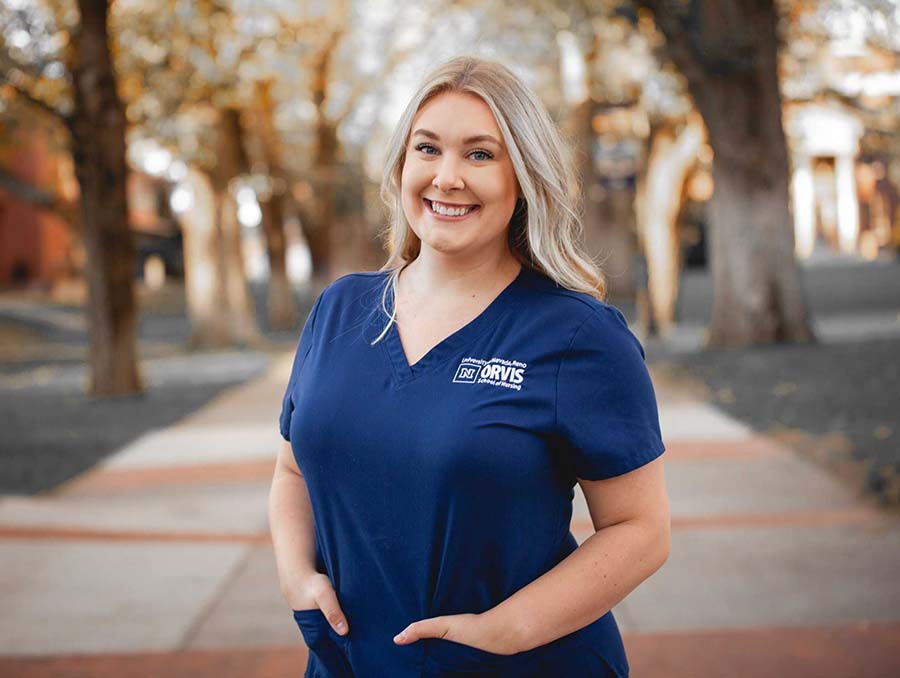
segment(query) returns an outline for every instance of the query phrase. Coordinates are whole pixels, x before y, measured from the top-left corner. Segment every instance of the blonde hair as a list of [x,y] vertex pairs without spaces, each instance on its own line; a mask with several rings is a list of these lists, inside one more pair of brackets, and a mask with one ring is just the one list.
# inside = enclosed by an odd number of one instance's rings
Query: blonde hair
[[498,124],[524,199],[518,201],[509,224],[508,241],[511,252],[522,264],[543,273],[564,288],[586,293],[604,302],[607,290],[604,275],[582,248],[581,187],[571,155],[556,125],[535,93],[511,71],[500,63],[476,57],[464,56],[452,59],[439,66],[426,76],[406,107],[388,143],[381,186],[381,197],[388,209],[389,219],[384,233],[389,257],[380,271],[391,271],[383,290],[381,304],[390,321],[372,344],[383,338],[395,320],[395,309],[389,311],[386,304],[388,290],[396,297],[397,279],[402,268],[418,256],[421,242],[409,225],[401,206],[401,176],[414,117],[424,104],[441,93],[454,92],[476,95],[489,106]]

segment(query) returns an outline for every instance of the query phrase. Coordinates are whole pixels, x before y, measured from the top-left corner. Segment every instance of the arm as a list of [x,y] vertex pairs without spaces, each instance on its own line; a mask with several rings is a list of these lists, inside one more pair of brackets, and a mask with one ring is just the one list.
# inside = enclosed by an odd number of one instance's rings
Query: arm
[[316,570],[316,552],[313,513],[305,480],[296,463],[290,442],[285,441],[282,445],[277,460],[268,503],[268,517],[280,584],[283,595],[293,610],[319,609],[338,634],[344,635],[350,631],[329,576]]
[[495,642],[500,646],[509,647],[512,653],[525,651],[553,641],[588,625],[607,612],[662,566],[668,557],[670,546],[670,516],[661,457],[623,475],[599,481],[579,480],[586,498],[596,532],[576,550],[552,569],[483,615],[483,626],[487,635],[504,637]]
[[273,479],[268,498],[268,517],[276,563],[282,593],[294,609],[307,609],[315,606],[315,601],[306,599],[302,583],[316,573],[315,562],[315,539],[312,509],[305,481],[297,465],[289,442],[284,441],[277,457]]

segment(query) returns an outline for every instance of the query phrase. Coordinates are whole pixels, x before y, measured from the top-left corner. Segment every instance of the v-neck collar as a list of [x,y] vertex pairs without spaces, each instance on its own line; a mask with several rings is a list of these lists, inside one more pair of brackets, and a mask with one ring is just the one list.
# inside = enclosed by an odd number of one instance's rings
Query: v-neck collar
[[[488,305],[482,312],[462,327],[449,335],[435,345],[414,364],[410,365],[403,347],[396,322],[392,323],[383,341],[383,345],[393,367],[398,382],[405,383],[414,379],[440,364],[463,348],[494,322],[506,309],[505,303],[515,290],[529,275],[530,268],[523,264],[518,274]],[[393,293],[389,291],[387,297],[388,310],[392,313],[394,306]]]

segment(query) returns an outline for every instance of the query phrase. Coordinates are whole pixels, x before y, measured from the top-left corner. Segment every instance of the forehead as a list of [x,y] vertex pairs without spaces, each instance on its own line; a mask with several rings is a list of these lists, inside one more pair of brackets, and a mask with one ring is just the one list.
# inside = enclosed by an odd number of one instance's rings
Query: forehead
[[433,97],[420,108],[413,121],[412,132],[421,127],[436,133],[444,140],[459,141],[464,138],[481,134],[490,134],[502,141],[501,132],[492,111],[481,98],[471,94],[458,92],[446,92]]

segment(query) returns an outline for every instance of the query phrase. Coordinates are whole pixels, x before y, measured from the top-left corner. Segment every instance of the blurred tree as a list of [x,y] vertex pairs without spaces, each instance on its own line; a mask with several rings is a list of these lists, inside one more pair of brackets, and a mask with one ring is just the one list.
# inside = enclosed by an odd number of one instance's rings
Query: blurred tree
[[282,160],[282,146],[274,121],[275,106],[271,93],[272,86],[270,81],[259,81],[255,87],[255,99],[256,129],[260,139],[265,164],[273,180],[281,182],[280,190],[272,190],[261,200],[262,222],[270,264],[268,307],[269,322],[271,327],[280,329],[292,327],[296,321],[295,307],[292,302],[286,264],[286,242],[284,224],[287,211],[284,168]]
[[647,308],[640,308],[648,334],[665,334],[673,322],[679,286],[679,276],[683,266],[676,221],[683,204],[684,186],[688,173],[696,163],[697,156],[704,138],[704,126],[699,114],[693,112],[682,125],[655,125],[652,131],[646,163],[639,182],[635,204],[639,228],[637,233],[648,268],[647,293]]
[[605,46],[599,35],[599,23],[603,20],[589,17],[589,3],[574,2],[557,4],[534,0],[536,10],[546,12],[553,19],[559,51],[559,78],[562,85],[563,110],[560,119],[560,128],[574,154],[583,196],[583,224],[585,248],[592,257],[600,256],[608,293],[628,293],[627,276],[621,275],[622,252],[616,245],[616,235],[626,226],[629,209],[624,215],[615,209],[621,202],[616,200],[607,200],[606,177],[597,171],[597,136],[593,123],[600,107],[594,65],[604,60],[601,54]]
[[[317,286],[346,271],[373,264],[378,267],[385,259],[380,244],[367,227],[364,212],[365,178],[361,170],[363,147],[371,139],[358,131],[360,113],[370,116],[364,125],[370,129],[379,122],[388,91],[385,84],[399,67],[409,67],[408,58],[419,53],[424,45],[431,44],[446,22],[448,15],[461,8],[432,0],[387,12],[376,4],[344,1],[334,4],[334,18],[323,38],[310,51],[308,86],[310,94],[313,142],[308,187],[299,197],[304,233],[309,244]],[[351,127],[357,127],[357,133],[346,131]],[[366,50],[372,46],[377,50],[374,54]],[[466,13],[479,11],[468,7]]]
[[338,124],[327,117],[324,110],[332,62],[346,26],[346,3],[342,2],[341,6],[345,21],[339,22],[337,27],[330,31],[327,38],[316,51],[311,67],[311,89],[312,101],[315,111],[315,151],[311,181],[313,190],[306,194],[312,209],[304,209],[302,220],[312,260],[313,271],[326,281],[332,279],[333,237],[335,214],[335,196],[339,182],[337,157],[339,146],[337,131]]
[[[696,157],[673,140],[694,127],[689,122],[692,105],[685,79],[673,69],[664,42],[647,9],[636,10],[632,3],[615,0],[582,0],[593,16],[594,34],[593,63],[590,80],[597,111],[626,111],[629,104],[646,113],[649,135],[636,128],[633,136],[647,139],[645,160],[641,163],[635,207],[638,234],[648,266],[649,303],[646,312],[639,313],[651,332],[664,331],[673,321],[678,288],[678,273],[683,265],[677,245],[683,183],[689,176]],[[840,106],[852,108],[868,130],[861,141],[862,151],[896,157],[900,138],[895,134],[900,110],[899,86],[885,73],[896,68],[900,51],[900,32],[890,30],[896,23],[897,4],[886,0],[866,0],[854,4],[836,0],[817,2],[805,0],[780,0],[782,45],[779,54],[782,93],[789,105],[831,99]],[[595,116],[596,143],[604,146],[618,115]],[[599,191],[604,231],[616,218],[602,206],[613,204],[616,191]],[[648,49],[657,46],[662,59],[653,65],[645,56]],[[700,147],[703,168],[714,153],[705,142]],[[621,269],[624,262],[609,259],[612,268]],[[587,190],[587,216],[593,201]],[[649,180],[655,187],[645,191]]]
[[[234,29],[229,4],[212,0],[190,3],[173,0],[119,0],[112,17],[118,68],[122,75],[133,148],[145,141],[176,148],[176,156],[208,176],[202,181],[192,174],[190,185],[197,192],[194,205],[201,213],[185,215],[181,220],[185,245],[185,275],[187,306],[191,324],[190,344],[195,347],[216,347],[254,344],[261,340],[245,270],[236,196],[240,178],[251,174],[240,117],[248,97],[239,90],[238,65],[252,53],[253,43]],[[167,151],[167,162],[171,168],[172,154]],[[212,206],[208,203],[207,190],[211,191]]]
[[[245,149],[239,110],[225,106],[217,111],[216,162],[210,173],[215,199],[215,218],[217,225],[217,261],[219,273],[219,299],[225,303],[216,309],[216,315],[221,317],[217,335],[203,335],[198,332],[200,326],[196,324],[191,339],[196,345],[248,345],[261,340],[256,321],[253,302],[248,289],[242,246],[241,224],[238,217],[238,205],[231,183],[235,177],[249,173],[250,169]],[[207,325],[202,331],[211,330]],[[222,313],[227,308],[229,313]]]
[[639,81],[641,90],[638,105],[646,115],[643,161],[639,170],[634,205],[636,220],[635,234],[639,245],[637,258],[646,265],[646,274],[638,292],[638,313],[648,335],[665,334],[676,321],[675,313],[684,263],[681,248],[680,216],[684,210],[685,182],[695,167],[706,137],[705,127],[688,96],[681,77],[669,63],[661,63],[651,56],[653,48],[664,40],[645,9],[629,15],[632,20],[632,32],[627,42],[639,45],[636,50],[642,65],[632,77]]
[[135,265],[134,243],[129,226],[126,194],[125,117],[118,95],[107,35],[108,0],[79,0],[80,23],[77,30],[73,32],[70,69],[73,81],[74,107],[67,121],[71,135],[76,174],[81,190],[81,207],[90,301],[89,307],[91,382],[91,395],[120,395],[142,392],[136,358],[136,313],[133,284]]
[[107,0],[78,0],[77,5],[62,0],[47,7],[20,3],[13,7],[4,6],[4,37],[0,57],[4,65],[2,76],[9,92],[62,121],[68,131],[80,193],[82,235],[87,256],[88,303],[90,394],[96,396],[122,395],[142,392],[136,357],[136,314],[133,284],[135,266],[134,243],[129,229],[126,191],[125,120],[116,85],[107,32]]
[[708,344],[714,346],[740,345],[778,341],[805,342],[814,340],[794,255],[794,240],[789,205],[789,169],[785,138],[781,122],[782,106],[777,74],[777,12],[772,0],[753,2],[746,0],[707,1],[637,0],[653,11],[655,22],[666,38],[666,51],[687,80],[688,89],[705,122],[715,156],[713,167],[715,189],[710,202],[710,235],[714,298]]
[[[347,34],[351,11],[349,2],[292,4],[269,0],[251,5],[235,0],[206,0],[197,4],[169,0],[139,0],[118,15],[119,41],[132,47],[119,53],[129,95],[129,119],[138,125],[141,135],[177,149],[177,155],[212,172],[219,159],[207,149],[209,134],[202,127],[206,114],[196,115],[196,109],[211,105],[239,110],[246,129],[244,133],[249,159],[230,180],[232,194],[241,185],[253,187],[260,204],[264,239],[269,256],[269,326],[276,328],[290,326],[295,316],[287,276],[284,221],[290,211],[299,211],[301,228],[311,252],[313,287],[318,290],[342,271],[335,264],[337,256],[345,256],[361,225],[362,192],[355,159],[340,138],[339,129],[361,99],[378,81],[377,73],[388,73],[404,50],[398,49],[376,69],[376,77],[355,72],[360,62]],[[214,247],[216,241],[202,238],[198,241]],[[374,239],[368,239],[367,248],[377,249]],[[397,30],[400,22],[382,30]],[[218,329],[237,326],[227,322]],[[195,259],[202,254],[191,248]]]
[[[653,45],[662,40],[648,16],[641,19],[633,6],[602,0],[583,0],[565,9],[584,52],[585,87],[586,97],[576,102],[569,117],[569,127],[576,129],[576,148],[585,149],[581,171],[584,183],[586,244],[591,253],[602,253],[601,265],[607,275],[610,294],[636,298],[640,321],[646,334],[664,333],[673,322],[682,262],[677,225],[682,203],[682,188],[687,174],[693,166],[704,129],[698,115],[688,119],[692,106],[670,69],[665,71],[653,53]],[[560,34],[561,47],[573,42],[565,29]]]

